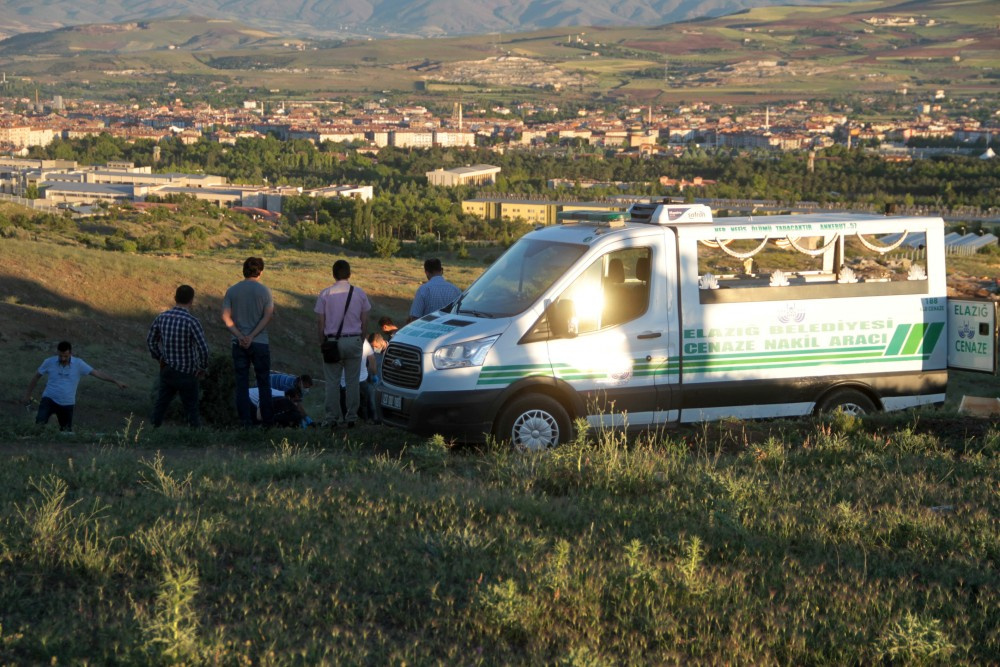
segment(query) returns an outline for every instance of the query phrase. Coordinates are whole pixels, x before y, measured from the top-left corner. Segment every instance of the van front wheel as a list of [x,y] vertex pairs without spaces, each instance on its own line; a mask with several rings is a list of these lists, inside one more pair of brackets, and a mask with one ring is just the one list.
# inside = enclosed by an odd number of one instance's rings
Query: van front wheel
[[512,447],[519,449],[542,450],[556,446],[569,440],[571,427],[569,416],[561,404],[554,399],[543,394],[530,394],[513,400],[502,412],[496,424],[496,438],[502,442],[509,442]]
[[840,410],[847,414],[858,416],[876,412],[877,408],[872,399],[860,391],[852,389],[842,389],[833,392],[819,402],[817,406],[817,413],[831,413]]

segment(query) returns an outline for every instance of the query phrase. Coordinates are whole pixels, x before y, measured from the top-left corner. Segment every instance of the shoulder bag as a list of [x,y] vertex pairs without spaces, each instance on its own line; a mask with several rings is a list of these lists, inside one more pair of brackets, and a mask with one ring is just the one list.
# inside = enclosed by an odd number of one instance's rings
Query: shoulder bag
[[341,357],[339,347],[339,342],[347,310],[353,294],[354,287],[352,285],[349,290],[343,313],[342,320],[336,334],[332,340],[328,339],[321,342],[321,351],[323,356],[324,362],[329,364],[341,362]]

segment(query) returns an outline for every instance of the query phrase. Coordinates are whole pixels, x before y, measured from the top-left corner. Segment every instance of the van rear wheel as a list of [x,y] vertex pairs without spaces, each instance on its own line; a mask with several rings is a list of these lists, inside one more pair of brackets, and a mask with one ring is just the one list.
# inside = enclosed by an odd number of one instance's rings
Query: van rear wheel
[[830,413],[840,410],[847,414],[858,416],[877,412],[877,407],[870,397],[860,391],[853,389],[841,389],[831,393],[819,402],[816,409],[817,413],[821,414]]
[[570,437],[571,425],[569,415],[558,401],[544,394],[530,394],[514,400],[504,409],[496,423],[495,435],[500,442],[508,442],[512,448],[535,451],[547,449],[566,442]]

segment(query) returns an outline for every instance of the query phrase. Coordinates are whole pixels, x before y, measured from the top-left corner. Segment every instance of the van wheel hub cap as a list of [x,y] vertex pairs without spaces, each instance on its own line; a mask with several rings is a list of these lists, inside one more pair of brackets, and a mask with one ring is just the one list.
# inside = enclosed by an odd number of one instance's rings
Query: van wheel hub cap
[[551,414],[541,410],[532,410],[522,414],[514,422],[511,435],[513,443],[530,450],[542,449],[556,445],[559,441],[559,424]]

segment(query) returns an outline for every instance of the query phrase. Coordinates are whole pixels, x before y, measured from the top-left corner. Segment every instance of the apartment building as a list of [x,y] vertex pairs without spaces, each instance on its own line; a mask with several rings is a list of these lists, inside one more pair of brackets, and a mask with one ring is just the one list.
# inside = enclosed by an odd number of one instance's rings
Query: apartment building
[[434,144],[434,133],[426,131],[398,130],[394,130],[390,132],[390,145],[399,148],[431,148]]
[[448,170],[441,168],[425,173],[430,185],[450,187],[460,185],[483,185],[495,183],[497,174],[501,173],[501,168],[484,164],[472,165]]
[[452,131],[439,130],[433,132],[433,143],[435,146],[448,147],[475,147],[475,139],[476,135],[474,132],[450,130]]
[[46,146],[58,135],[52,128],[37,128],[29,125],[13,124],[0,124],[0,146],[7,146],[17,149],[26,148],[34,146]]
[[626,211],[631,201],[570,202],[538,199],[492,197],[462,200],[462,209],[464,213],[475,215],[487,220],[499,221],[503,219],[517,220],[534,225],[551,225],[557,222],[559,213],[564,211],[593,210]]

